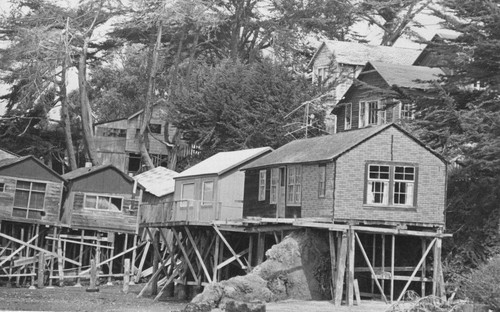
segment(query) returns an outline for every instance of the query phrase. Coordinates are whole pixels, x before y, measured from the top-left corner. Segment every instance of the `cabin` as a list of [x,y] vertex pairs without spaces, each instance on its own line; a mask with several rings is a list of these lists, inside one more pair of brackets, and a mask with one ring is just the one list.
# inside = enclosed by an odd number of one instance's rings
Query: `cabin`
[[242,219],[244,180],[245,178],[244,173],[240,171],[240,168],[272,151],[271,147],[264,147],[237,151],[223,152],[218,153],[182,172],[175,178],[174,207],[173,220],[205,221],[235,219]]
[[242,168],[245,172],[245,186],[243,208],[243,217],[298,218],[326,222],[378,225],[437,227],[444,226],[444,213],[446,190],[447,163],[443,158],[398,125],[392,123],[383,125],[366,127],[355,131],[350,131],[313,138],[293,141],[249,164]]
[[[98,158],[101,164],[112,164],[125,173],[134,175],[143,172],[144,167],[141,159],[138,135],[142,123],[143,115],[143,109],[125,118],[110,121],[97,123],[94,125],[95,139]],[[153,106],[152,111],[152,116],[148,128],[148,136],[149,140],[148,147],[148,151],[155,167],[168,165],[169,157],[168,146],[172,146],[172,142],[177,131],[173,125],[167,122],[167,113],[165,108],[158,104]],[[192,151],[191,146],[181,139],[180,157],[190,155]]]
[[63,194],[65,179],[42,163],[41,161],[32,156],[24,156],[22,157],[16,157],[0,159],[0,220],[32,224],[39,224],[51,226],[58,225],[61,211],[61,202]]
[[368,62],[355,83],[349,89],[332,111],[337,117],[336,132],[340,132],[377,125],[414,119],[417,112],[414,98],[427,99],[435,98],[439,90],[437,84],[440,78],[444,73],[441,69],[419,66],[399,65],[375,62]]
[[112,165],[101,165],[99,166],[80,168],[63,175],[68,182],[61,222],[72,229],[105,231],[123,233],[136,233],[137,229],[137,215],[142,193],[142,187],[136,187],[134,179],[130,177]]
[[412,65],[418,66],[435,67],[439,67],[445,71],[448,66],[449,61],[450,57],[456,57],[456,51],[441,49],[444,51],[439,51],[438,47],[442,47],[451,43],[452,42],[456,41],[461,34],[457,32],[448,30],[447,32],[442,31],[437,33],[431,38],[426,46],[422,51],[422,52]]

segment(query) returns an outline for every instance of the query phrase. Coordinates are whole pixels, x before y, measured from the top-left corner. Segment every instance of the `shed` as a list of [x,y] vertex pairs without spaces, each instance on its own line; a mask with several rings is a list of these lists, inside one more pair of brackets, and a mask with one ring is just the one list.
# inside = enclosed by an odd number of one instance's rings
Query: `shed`
[[330,222],[346,222],[364,224],[395,225],[402,224],[435,227],[444,226],[444,212],[446,191],[446,161],[439,155],[398,125],[392,123],[387,125],[376,126],[314,138],[293,141],[244,167],[245,173],[245,186],[243,212],[244,217],[312,218]]
[[139,205],[141,201],[142,187],[139,187],[134,193],[134,187],[135,181],[130,177],[112,165],[101,165],[99,166],[80,168],[63,175],[68,182],[68,189],[63,208],[62,224],[63,223],[75,229],[86,229],[115,232],[132,233],[136,233],[137,229],[137,214]]
[[5,220],[26,223],[32,223],[50,225],[58,225],[61,209],[65,179],[42,163],[41,161],[32,156],[25,156],[23,157],[0,159],[0,220]]
[[218,153],[211,157],[180,173],[175,179],[175,188],[174,197],[175,201],[174,210],[174,220],[193,220],[206,221],[226,219],[237,219],[242,217],[244,178],[244,173],[240,171],[241,167],[272,151],[270,147],[255,148],[237,151],[223,152]]

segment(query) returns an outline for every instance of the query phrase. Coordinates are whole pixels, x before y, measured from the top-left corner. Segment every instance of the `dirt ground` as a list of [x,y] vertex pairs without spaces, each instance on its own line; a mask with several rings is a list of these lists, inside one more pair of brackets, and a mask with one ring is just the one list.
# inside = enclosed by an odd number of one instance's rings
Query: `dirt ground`
[[[166,312],[182,310],[188,302],[181,302],[166,298],[154,303],[153,298],[136,298],[143,285],[130,286],[129,294],[121,293],[121,286],[115,286],[99,286],[99,292],[93,293],[86,292],[84,287],[79,288],[70,286],[30,290],[26,288],[14,288],[0,287],[0,311],[104,311],[108,312],[115,311],[123,311],[128,312],[137,311]],[[266,304],[266,312],[345,312],[349,311],[356,312],[380,312],[388,310],[391,306],[378,302],[365,302],[360,306],[349,308],[344,306],[335,308],[329,301],[304,301],[288,300],[284,301]],[[222,311],[217,309],[212,311]]]

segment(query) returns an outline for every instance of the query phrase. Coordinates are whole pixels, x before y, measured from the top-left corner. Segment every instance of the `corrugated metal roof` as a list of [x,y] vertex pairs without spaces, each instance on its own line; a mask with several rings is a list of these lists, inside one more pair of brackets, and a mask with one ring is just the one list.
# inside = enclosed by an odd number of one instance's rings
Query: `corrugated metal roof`
[[365,69],[368,69],[370,64],[379,73],[390,86],[396,85],[397,86],[407,88],[424,89],[430,89],[435,88],[434,82],[440,79],[440,75],[446,74],[441,69],[421,66],[391,64],[376,62],[370,62]]
[[162,197],[167,195],[173,193],[175,188],[175,182],[174,178],[180,174],[169,169],[162,167],[157,167],[147,171],[133,177],[138,183],[144,187],[146,191],[158,197]]
[[310,66],[318,54],[323,48],[327,48],[335,57],[336,62],[344,64],[364,66],[368,61],[382,62],[397,64],[404,64],[409,65],[413,64],[418,57],[422,52],[422,50],[417,49],[383,46],[365,44],[361,43],[341,41],[327,40],[320,46],[310,63]]
[[313,162],[330,161],[338,157],[343,153],[377,133],[390,126],[392,124],[387,124],[381,126],[371,127],[318,137],[293,141],[268,154],[244,167],[243,169],[247,169],[254,168],[288,164]]
[[249,149],[237,151],[223,152],[218,153],[211,157],[180,173],[176,178],[202,175],[215,174],[220,175],[264,154],[273,150],[269,147],[263,147],[261,148]]

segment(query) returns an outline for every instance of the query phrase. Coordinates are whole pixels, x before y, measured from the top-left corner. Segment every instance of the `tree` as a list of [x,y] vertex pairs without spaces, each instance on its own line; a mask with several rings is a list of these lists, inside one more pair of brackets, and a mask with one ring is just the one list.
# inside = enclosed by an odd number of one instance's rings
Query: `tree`
[[[247,64],[226,60],[214,67],[199,63],[190,78],[179,81],[173,90],[168,102],[171,119],[177,127],[183,131],[184,139],[200,147],[202,158],[218,152],[265,146],[278,147],[294,138],[291,125],[301,124],[303,115],[299,112],[289,114],[303,102],[310,99],[317,90],[303,77],[298,77],[280,65],[265,61],[261,63]],[[312,108],[309,114],[315,114],[316,127],[321,128],[322,114]],[[305,133],[295,132],[295,136],[299,137]],[[311,134],[317,133],[322,130],[316,129]]]

